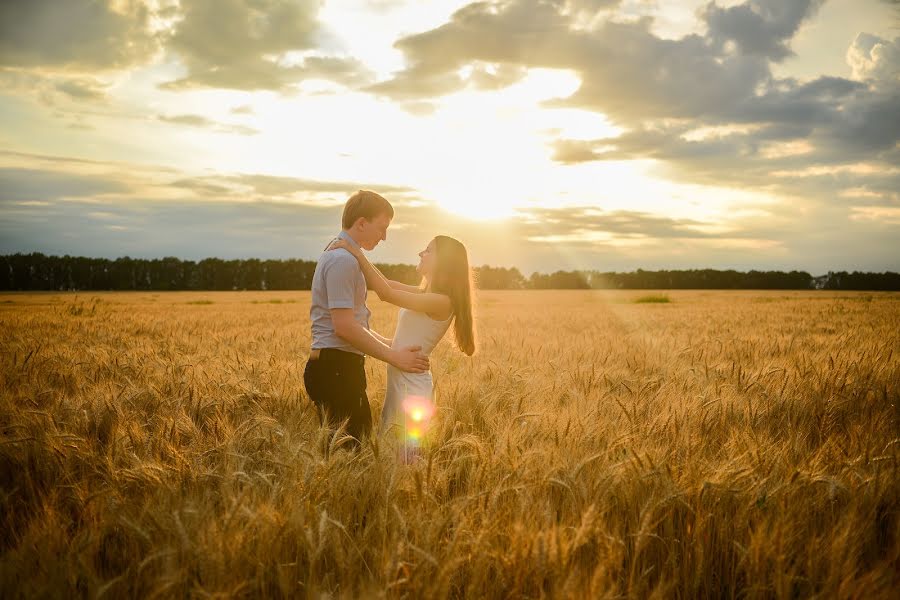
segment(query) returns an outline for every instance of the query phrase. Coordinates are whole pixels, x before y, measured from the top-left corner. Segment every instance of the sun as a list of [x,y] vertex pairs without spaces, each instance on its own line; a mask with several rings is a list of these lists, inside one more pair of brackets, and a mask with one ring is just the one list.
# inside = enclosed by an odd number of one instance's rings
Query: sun
[[441,170],[436,169],[429,173],[430,177],[420,189],[424,197],[428,198],[446,212],[472,220],[483,221],[496,221],[513,217],[518,209],[531,203],[544,192],[540,176],[542,157],[531,156],[527,150],[522,150],[523,143],[518,147],[499,147],[489,150],[478,148],[476,144],[460,144],[451,150],[452,154],[439,162],[448,166]]

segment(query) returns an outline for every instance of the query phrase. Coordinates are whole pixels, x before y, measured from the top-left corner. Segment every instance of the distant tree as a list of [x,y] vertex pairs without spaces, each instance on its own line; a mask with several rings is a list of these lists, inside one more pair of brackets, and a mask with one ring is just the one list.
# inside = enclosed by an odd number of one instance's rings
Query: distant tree
[[238,289],[247,290],[259,290],[264,289],[263,284],[263,274],[261,262],[257,259],[247,259],[239,262],[234,286]]
[[529,287],[533,289],[591,289],[588,280],[588,274],[581,271],[557,271],[548,275],[535,272],[531,276],[529,280]]
[[388,279],[411,285],[418,285],[421,280],[421,276],[417,271],[415,266],[403,264],[393,264],[379,263],[375,265]]
[[491,267],[487,265],[483,265],[473,269],[477,288],[491,290],[522,289],[526,286],[527,282],[525,278],[517,268]]
[[824,283],[824,289],[835,290],[867,290],[900,291],[900,273],[889,272],[877,273],[851,272],[842,271],[840,272],[829,272]]
[[[238,289],[261,290],[311,289],[316,262],[296,259],[262,261],[258,259],[232,260],[209,258],[197,262],[170,257],[159,259],[134,259],[127,256],[113,260],[70,256],[47,256],[41,253],[0,256],[0,290],[229,290]],[[591,271],[558,271],[548,274],[535,272],[527,280],[518,269],[483,265],[473,269],[478,288],[486,289],[807,289],[900,291],[900,273],[831,272],[817,278],[804,271],[747,271],[702,269],[646,271],[642,269],[626,273]],[[418,284],[421,278],[413,265],[379,263],[378,267],[389,278],[413,285]]]

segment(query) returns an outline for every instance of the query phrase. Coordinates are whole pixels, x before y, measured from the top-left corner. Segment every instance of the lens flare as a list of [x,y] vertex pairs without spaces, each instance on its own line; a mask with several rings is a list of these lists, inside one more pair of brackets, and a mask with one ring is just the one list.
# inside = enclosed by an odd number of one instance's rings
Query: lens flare
[[434,405],[430,398],[423,396],[409,395],[402,401],[402,407],[405,418],[405,443],[415,446],[419,445],[428,429],[431,419],[435,411]]

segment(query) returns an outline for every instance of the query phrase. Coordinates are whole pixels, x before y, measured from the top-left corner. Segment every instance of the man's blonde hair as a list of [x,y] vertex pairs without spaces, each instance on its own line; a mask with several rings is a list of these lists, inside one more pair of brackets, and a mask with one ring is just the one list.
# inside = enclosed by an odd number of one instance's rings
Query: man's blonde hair
[[392,219],[394,215],[394,210],[390,203],[383,197],[375,192],[367,190],[359,190],[350,197],[345,204],[342,219],[342,226],[344,230],[349,230],[360,217],[365,218],[370,221],[381,215],[386,215]]

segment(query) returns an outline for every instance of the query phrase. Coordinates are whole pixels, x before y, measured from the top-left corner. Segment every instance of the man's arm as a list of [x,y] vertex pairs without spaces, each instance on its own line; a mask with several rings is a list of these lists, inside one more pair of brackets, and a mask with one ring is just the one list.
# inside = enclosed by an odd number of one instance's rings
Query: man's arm
[[379,341],[389,347],[391,347],[393,340],[385,337],[379,333],[369,328],[369,333]]
[[407,372],[419,373],[427,371],[430,366],[428,358],[420,354],[421,347],[411,347],[400,350],[393,350],[361,325],[354,318],[353,309],[335,308],[331,312],[335,333],[340,337],[362,352]]

